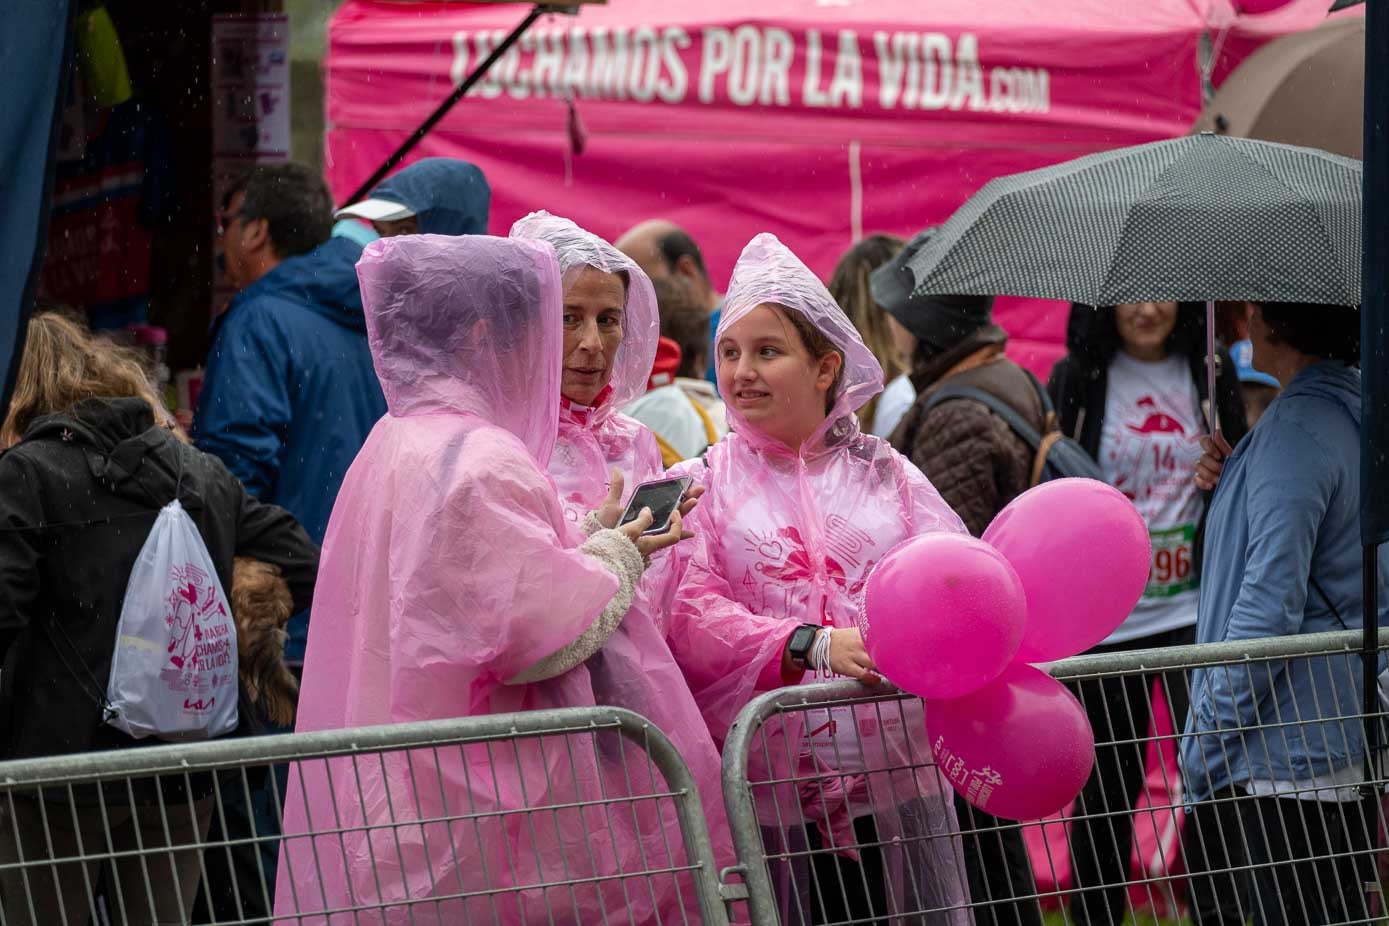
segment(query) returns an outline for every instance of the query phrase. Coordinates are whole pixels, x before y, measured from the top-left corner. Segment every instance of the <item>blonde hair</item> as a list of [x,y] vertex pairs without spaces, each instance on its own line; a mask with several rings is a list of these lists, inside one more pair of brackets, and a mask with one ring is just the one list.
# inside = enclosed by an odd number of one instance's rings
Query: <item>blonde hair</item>
[[187,438],[177,429],[135,354],[94,335],[82,324],[58,312],[49,311],[32,317],[27,327],[27,339],[6,418],[0,429],[0,445],[10,446],[19,441],[35,420],[46,415],[67,411],[80,401],[91,398],[141,398],[149,404],[157,423],[171,429],[181,440]]
[[[896,348],[887,315],[873,300],[870,287],[870,274],[897,255],[906,243],[901,239],[890,235],[876,234],[868,236],[844,254],[836,266],[828,286],[829,291],[858,331],[865,344],[877,359],[884,372],[884,385],[908,370]],[[872,430],[878,401],[877,395],[858,411],[865,430]]]

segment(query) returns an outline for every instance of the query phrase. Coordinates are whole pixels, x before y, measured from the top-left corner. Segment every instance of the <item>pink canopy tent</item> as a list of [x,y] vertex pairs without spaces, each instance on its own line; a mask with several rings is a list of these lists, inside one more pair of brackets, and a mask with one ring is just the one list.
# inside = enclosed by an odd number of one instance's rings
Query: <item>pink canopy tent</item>
[[[731,0],[613,0],[571,16],[544,16],[410,156],[452,156],[475,162],[493,185],[491,229],[501,235],[521,216],[543,207],[611,239],[642,218],[662,216],[683,226],[700,242],[716,285],[722,288],[743,245],[759,231],[772,231],[826,278],[842,252],[861,235],[881,231],[904,236],[943,219],[987,180],[1100,150],[1185,134],[1201,110],[1203,71],[1216,83],[1263,42],[1320,23],[1330,0],[1297,0],[1263,16],[1239,16],[1230,0],[1155,0],[1120,5],[1107,0],[934,0],[770,0],[752,5]],[[333,16],[327,61],[328,175],[337,198],[349,196],[525,14],[523,5],[349,0]],[[1001,299],[995,316],[1012,333],[1012,354],[1044,376],[1063,346],[1066,306],[1055,303]],[[1173,860],[1177,815],[1156,811],[1138,814],[1134,869],[1157,875]],[[1041,889],[1066,885],[1065,826],[1030,831]],[[1175,763],[1169,739],[1164,750],[1152,749],[1145,809],[1172,806]]]
[[[939,0],[769,0],[756,6],[730,0],[677,4],[656,0],[615,0],[571,15],[545,15],[411,154],[461,157],[482,166],[493,186],[492,230],[502,234],[519,217],[539,207],[566,216],[609,238],[641,219],[661,215],[687,228],[703,248],[716,286],[724,283],[740,248],[758,231],[772,231],[824,276],[854,239],[877,230],[905,235],[944,218],[988,179],[1094,151],[1183,134],[1201,109],[1203,47],[1217,79],[1266,39],[1312,25],[1325,16],[1326,0],[1296,0],[1275,13],[1237,17],[1227,0],[1163,0],[1117,5],[1107,0],[991,0]],[[333,17],[327,61],[328,174],[336,196],[347,197],[525,14],[520,5],[350,0]],[[1043,374],[1061,350],[1065,307],[1008,300],[997,315],[1014,336],[1014,353]]]
[[[905,236],[943,219],[988,180],[1101,150],[1186,134],[1200,111],[1204,80],[1216,83],[1265,41],[1321,23],[1330,0],[1294,0],[1268,15],[1240,15],[1233,0],[1161,0],[1116,4],[1109,0],[932,0],[766,0],[759,5],[724,1],[612,0],[573,15],[544,16],[410,154],[465,158],[479,165],[492,183],[492,231],[504,235],[517,218],[543,207],[611,239],[643,218],[665,217],[689,230],[702,248],[716,286],[723,286],[741,249],[758,232],[773,232],[823,277],[857,237],[877,231]],[[328,175],[339,201],[354,191],[526,14],[519,5],[347,0],[333,18],[325,67],[328,90]],[[1179,816],[1162,810],[1179,801],[1172,739],[1149,752],[1149,778],[1137,818],[1134,871],[1160,877],[1174,861]],[[1013,337],[1009,351],[1043,376],[1064,347],[1065,304],[1001,299],[995,315]],[[1040,890],[1068,887],[1064,824],[1028,830]],[[1135,904],[1166,905],[1160,891],[1135,891]],[[1159,721],[1157,735],[1171,738],[1171,726]]]

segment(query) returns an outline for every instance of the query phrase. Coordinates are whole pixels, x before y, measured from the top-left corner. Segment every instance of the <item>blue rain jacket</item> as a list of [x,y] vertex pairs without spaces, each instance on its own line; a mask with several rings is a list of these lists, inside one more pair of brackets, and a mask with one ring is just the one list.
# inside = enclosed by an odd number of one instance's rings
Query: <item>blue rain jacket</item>
[[[218,323],[195,416],[194,441],[198,447],[219,457],[253,496],[291,511],[316,543],[322,542],[334,501],[347,469],[386,406],[369,351],[355,265],[362,248],[340,236],[301,256],[290,258],[236,296]],[[292,618],[286,658],[301,662],[307,631],[307,613]]]
[[[1196,636],[1202,643],[1362,628],[1361,548],[1358,528],[1361,398],[1360,371],[1328,360],[1299,372],[1226,462],[1209,512]],[[1359,722],[1362,672],[1360,657],[1337,655],[1195,670],[1181,762],[1190,801],[1204,800],[1222,789],[1252,780],[1290,781],[1304,787],[1313,778],[1363,762],[1363,737]],[[1330,603],[1312,588],[1309,576],[1315,577]],[[1381,586],[1389,574],[1380,558]]]

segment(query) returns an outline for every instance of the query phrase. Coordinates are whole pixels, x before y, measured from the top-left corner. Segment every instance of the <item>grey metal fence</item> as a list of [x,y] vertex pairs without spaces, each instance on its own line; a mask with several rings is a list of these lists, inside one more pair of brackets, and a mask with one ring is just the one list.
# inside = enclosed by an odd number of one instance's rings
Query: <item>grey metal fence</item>
[[[702,803],[685,763],[663,732],[632,712],[602,707],[544,711],[295,735],[247,738],[0,763],[0,924],[263,923],[342,923],[437,924],[474,923],[628,923],[638,911],[659,911],[659,922],[728,923]],[[588,774],[599,755],[607,768],[620,768],[619,786]],[[239,833],[226,808],[246,807],[249,829]],[[289,807],[282,837],[280,809]],[[635,843],[620,837],[639,830]],[[615,841],[631,850],[614,854]]]
[[[1384,842],[1384,772],[1363,761],[1362,658],[1358,631],[1075,657],[1047,666],[1082,702],[1096,734],[1096,763],[1089,782],[1075,804],[1049,820],[1013,823],[976,810],[954,795],[932,758],[927,735],[931,706],[895,690],[870,690],[850,681],[807,685],[769,692],[744,709],[724,746],[724,791],[737,855],[744,865],[752,919],[757,924],[1009,924],[1150,922],[1316,924],[1381,922],[1380,864]],[[1203,735],[1181,736],[1192,703]]]
[[[932,758],[927,737],[930,706],[902,693],[844,682],[799,686],[766,694],[743,711],[724,747],[724,793],[739,866],[719,873],[702,803],[688,768],[664,734],[635,713],[607,708],[559,710],[0,763],[0,924],[276,923],[611,923],[956,924],[1120,923],[1129,914],[1202,923],[1380,923],[1380,863],[1384,841],[1383,772],[1362,761],[1358,635],[1345,633],[1076,657],[1048,667],[1081,699],[1096,732],[1096,769],[1077,803],[1051,819],[1018,824],[975,811],[954,795]],[[1202,725],[1199,741],[1180,736],[1191,702]],[[1190,794],[1186,781],[1211,778],[1210,794]],[[238,831],[228,809],[240,806],[249,825]],[[620,775],[596,779],[597,760]],[[1176,758],[1186,744],[1185,776]]]

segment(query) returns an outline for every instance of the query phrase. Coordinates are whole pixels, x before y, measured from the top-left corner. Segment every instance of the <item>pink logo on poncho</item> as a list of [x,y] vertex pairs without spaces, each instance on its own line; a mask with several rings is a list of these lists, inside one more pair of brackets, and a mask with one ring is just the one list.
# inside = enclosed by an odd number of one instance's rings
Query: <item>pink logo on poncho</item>
[[[814,578],[816,573],[814,562],[798,529],[794,527],[784,527],[772,534],[759,535],[757,531],[748,531],[748,551],[756,553],[763,561],[755,564],[756,571],[769,579],[786,582],[797,582]],[[828,544],[835,553],[824,556],[822,575],[854,595],[860,592],[875,562],[870,560],[855,582],[850,583],[841,559],[856,569],[861,565],[856,555],[871,541],[867,534],[849,526],[842,518],[831,516],[827,521],[827,527],[837,535],[828,539]]]

